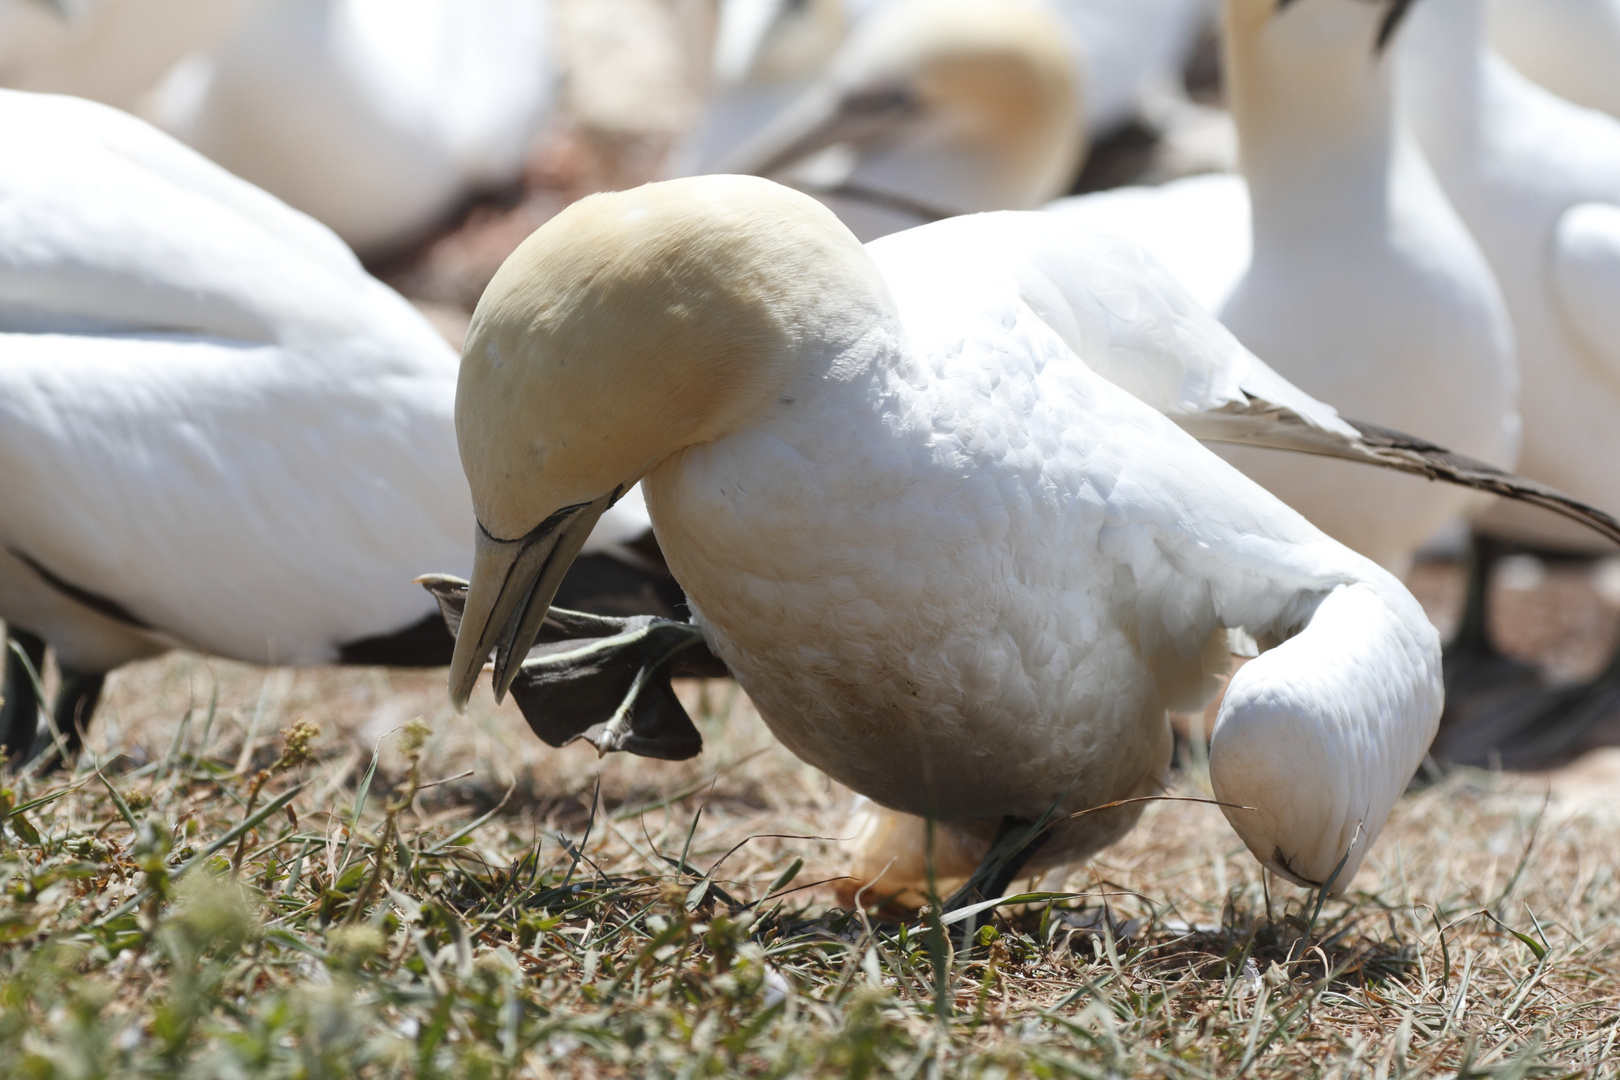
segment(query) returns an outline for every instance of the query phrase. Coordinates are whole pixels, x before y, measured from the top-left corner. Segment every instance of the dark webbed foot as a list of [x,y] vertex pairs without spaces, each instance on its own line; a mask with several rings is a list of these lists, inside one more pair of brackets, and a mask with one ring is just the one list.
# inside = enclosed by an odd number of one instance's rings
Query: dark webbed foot
[[[701,633],[693,624],[644,615],[625,618],[593,615],[552,607],[510,690],[531,729],[546,743],[559,747],[583,738],[603,753],[620,751],[669,760],[685,760],[701,752],[703,740],[669,685],[672,676],[714,676],[725,672],[708,650]],[[468,584],[458,578],[436,575],[418,579],[436,598],[452,634],[458,632]]]
[[1459,731],[1458,736],[1438,748],[1451,763],[1524,770],[1555,767],[1596,746],[1620,744],[1620,653],[1616,654],[1602,673],[1586,683],[1546,688]]

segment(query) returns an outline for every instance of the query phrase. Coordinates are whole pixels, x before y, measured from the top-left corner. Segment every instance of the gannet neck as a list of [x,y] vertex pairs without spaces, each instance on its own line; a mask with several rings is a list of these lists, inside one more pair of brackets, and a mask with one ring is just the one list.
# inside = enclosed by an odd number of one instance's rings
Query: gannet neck
[[1476,0],[1427,0],[1417,7],[1400,48],[1407,60],[1402,65],[1402,79],[1418,101],[1412,111],[1414,123],[1420,128],[1425,149],[1431,153],[1455,151],[1472,144],[1483,132],[1488,111],[1484,106],[1491,84],[1483,5]]
[[458,441],[480,523],[500,541],[523,536],[559,510],[627,488],[673,453],[735,432],[815,391],[817,383],[848,378],[861,353],[854,345],[896,319],[886,287],[869,257],[831,212],[804,194],[754,177],[706,176],[664,182],[581,200],[535,232],[502,266],[477,306],[463,353],[456,404]]
[[1381,214],[1382,192],[1398,142],[1391,66],[1377,46],[1385,5],[1356,0],[1299,0],[1278,11],[1275,0],[1228,0],[1223,41],[1227,96],[1238,130],[1242,171],[1251,189],[1257,245],[1269,229],[1293,230],[1297,220],[1310,220],[1325,201],[1345,210],[1364,204],[1369,213]]

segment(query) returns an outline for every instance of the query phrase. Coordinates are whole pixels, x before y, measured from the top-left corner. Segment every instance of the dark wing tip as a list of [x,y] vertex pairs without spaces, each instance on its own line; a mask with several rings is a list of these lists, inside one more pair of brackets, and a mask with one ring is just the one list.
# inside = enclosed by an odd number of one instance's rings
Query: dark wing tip
[[1620,519],[1549,486],[1444,448],[1425,440],[1374,424],[1345,417],[1345,421],[1357,430],[1366,446],[1375,453],[1401,458],[1431,479],[1441,480],[1539,506],[1584,525],[1620,545]]

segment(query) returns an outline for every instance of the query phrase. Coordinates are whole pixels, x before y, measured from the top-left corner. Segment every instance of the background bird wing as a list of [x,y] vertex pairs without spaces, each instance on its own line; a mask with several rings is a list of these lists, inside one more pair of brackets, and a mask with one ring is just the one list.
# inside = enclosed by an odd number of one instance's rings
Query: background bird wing
[[221,169],[141,120],[86,100],[0,91],[0,125],[7,131],[8,151],[0,161],[0,330],[31,332],[183,332],[258,343],[282,343],[375,329],[381,323],[424,343],[434,332],[400,297],[370,278],[341,241],[325,227]]

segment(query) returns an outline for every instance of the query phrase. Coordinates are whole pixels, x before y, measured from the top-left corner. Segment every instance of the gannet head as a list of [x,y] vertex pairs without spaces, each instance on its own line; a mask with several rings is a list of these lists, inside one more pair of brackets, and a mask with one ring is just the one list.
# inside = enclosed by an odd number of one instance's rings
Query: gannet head
[[489,652],[498,647],[495,687],[499,699],[532,644],[560,581],[600,514],[629,487],[672,455],[746,427],[805,381],[835,376],[834,366],[853,344],[893,314],[886,287],[865,251],[830,211],[806,196],[757,177],[707,176],[663,182],[582,199],[535,232],[503,264],[479,302],[464,346],[455,411],[459,447],[478,521],[473,578],[450,672],[451,698],[463,705]]
[[772,123],[722,163],[727,170],[772,176],[833,146],[847,146],[858,153],[877,149],[918,158],[916,184],[942,187],[931,199],[953,211],[1024,208],[1050,197],[1072,178],[1085,149],[1078,65],[1067,46],[1064,26],[1047,7],[1024,0],[903,0],[885,6],[859,27],[824,78]]

